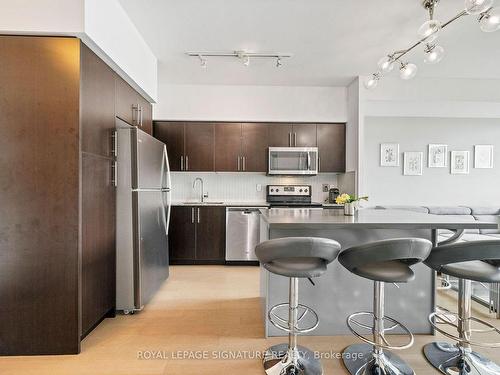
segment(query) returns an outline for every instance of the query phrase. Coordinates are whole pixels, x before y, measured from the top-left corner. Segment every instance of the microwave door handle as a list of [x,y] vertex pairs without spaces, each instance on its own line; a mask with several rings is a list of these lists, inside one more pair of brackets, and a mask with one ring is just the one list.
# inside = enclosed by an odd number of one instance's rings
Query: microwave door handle
[[310,170],[311,168],[311,160],[310,156],[311,152],[308,151],[307,154],[307,170]]

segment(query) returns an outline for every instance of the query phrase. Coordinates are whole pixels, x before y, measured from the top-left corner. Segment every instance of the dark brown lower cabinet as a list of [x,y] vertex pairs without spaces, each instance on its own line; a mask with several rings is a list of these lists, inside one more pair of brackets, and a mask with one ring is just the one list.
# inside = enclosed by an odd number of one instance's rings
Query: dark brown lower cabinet
[[169,248],[170,264],[223,264],[225,260],[225,207],[203,206],[173,206],[171,213],[171,218],[169,234]]
[[115,242],[116,212],[115,188],[112,183],[111,170],[113,159],[87,153],[83,153],[82,158],[82,336],[86,335],[106,315],[114,313],[115,306],[116,260]]

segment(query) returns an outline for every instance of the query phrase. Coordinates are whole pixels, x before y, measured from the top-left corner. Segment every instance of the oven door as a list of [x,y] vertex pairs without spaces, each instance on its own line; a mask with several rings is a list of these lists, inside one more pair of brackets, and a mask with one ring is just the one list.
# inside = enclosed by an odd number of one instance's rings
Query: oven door
[[269,165],[268,170],[268,175],[316,175],[318,172],[318,147],[270,147],[268,161]]

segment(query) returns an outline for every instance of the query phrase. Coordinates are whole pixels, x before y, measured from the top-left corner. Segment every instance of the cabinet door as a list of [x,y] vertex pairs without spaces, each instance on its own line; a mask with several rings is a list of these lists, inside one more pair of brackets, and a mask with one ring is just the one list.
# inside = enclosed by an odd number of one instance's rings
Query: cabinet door
[[171,219],[168,240],[170,264],[194,263],[196,252],[195,248],[196,244],[196,234],[195,230],[196,226],[195,221],[195,207],[181,206],[173,206],[171,210]]
[[317,131],[319,154],[319,172],[345,172],[345,153],[346,149],[345,140],[345,124],[318,124]]
[[81,79],[80,111],[81,115],[82,144],[81,149],[85,152],[96,154],[103,156],[111,156],[111,136],[112,132],[115,128],[115,73],[96,55],[87,47],[81,42],[81,67],[80,71]]
[[317,128],[315,124],[294,124],[292,128],[292,146],[297,147],[317,147]]
[[116,297],[115,282],[116,277],[115,232],[116,192],[111,180],[111,171],[112,159],[85,153],[82,156],[82,283],[82,334],[88,333],[110,310],[114,310]]
[[242,163],[241,159],[242,153],[241,147],[242,127],[240,123],[217,123],[215,126],[215,171],[238,171],[242,170]]
[[213,263],[223,263],[225,260],[225,217],[226,211],[225,207],[197,207],[196,218],[197,223],[196,236],[196,260],[200,263],[206,262]]
[[131,125],[138,126],[138,113],[137,109],[138,101],[138,96],[137,92],[120,77],[116,76],[115,84],[116,92],[115,105],[115,109],[116,117],[118,117]]
[[147,100],[142,97],[138,97],[140,108],[141,108],[140,117],[140,129],[149,134],[152,134],[152,105]]
[[242,125],[242,154],[244,158],[242,165],[243,171],[254,172],[267,172],[268,135],[269,127],[267,124],[257,123],[246,123]]
[[291,124],[282,124],[269,124],[269,133],[268,137],[269,141],[269,147],[289,147],[292,145],[291,142],[292,128]]
[[182,171],[184,167],[184,122],[168,122],[154,121],[154,137],[165,143],[167,147],[167,152],[171,171]]
[[185,125],[185,170],[192,171],[214,171],[214,124],[210,123],[190,123]]

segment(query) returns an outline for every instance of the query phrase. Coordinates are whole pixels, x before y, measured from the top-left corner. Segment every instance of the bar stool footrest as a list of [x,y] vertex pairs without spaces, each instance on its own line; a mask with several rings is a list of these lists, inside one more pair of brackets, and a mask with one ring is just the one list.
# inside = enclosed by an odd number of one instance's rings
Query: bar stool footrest
[[[456,331],[458,328],[458,324],[464,319],[459,314],[449,311],[443,312],[437,311],[429,315],[429,321],[433,328],[448,338],[449,338],[462,344],[466,344],[476,346],[490,348],[500,348],[500,342],[479,342],[469,339],[465,339],[450,333],[439,326],[447,325],[453,327]],[[474,317],[470,317],[469,320],[477,323],[488,328],[485,329],[472,329],[472,333],[490,333],[492,332],[500,334],[500,329],[485,321]],[[457,322],[457,325],[449,319],[449,316],[454,316]]]
[[347,319],[347,325],[351,332],[361,340],[370,345],[385,349],[397,350],[401,350],[406,349],[412,346],[414,341],[414,337],[412,333],[401,323],[390,317],[386,316],[383,317],[384,322],[389,322],[393,324],[389,327],[384,329],[384,333],[390,331],[394,330],[395,328],[399,327],[404,331],[404,335],[408,337],[409,339],[407,343],[403,345],[392,345],[386,340],[385,335],[382,335],[383,344],[377,343],[367,338],[356,330],[354,326],[369,330],[373,332],[374,328],[374,324],[373,322],[371,326],[360,322],[355,318],[365,316],[370,316],[374,322],[375,315],[371,312],[358,312],[350,315]]
[[[288,333],[301,334],[310,332],[317,328],[319,324],[319,318],[316,312],[311,308],[302,304],[298,304],[298,311],[297,326],[291,328],[289,325],[288,318],[286,319],[281,316],[286,314],[288,316],[290,309],[289,303],[282,303],[274,306],[269,310],[268,315],[269,320],[276,328]],[[298,324],[308,315],[312,316],[310,325],[306,327],[299,327]]]

